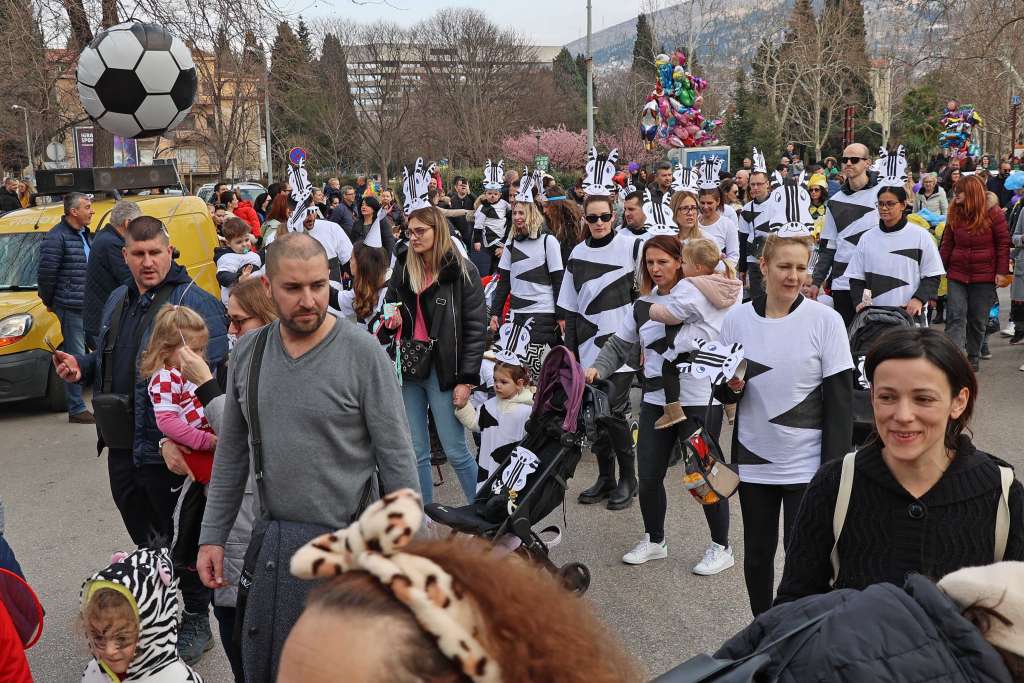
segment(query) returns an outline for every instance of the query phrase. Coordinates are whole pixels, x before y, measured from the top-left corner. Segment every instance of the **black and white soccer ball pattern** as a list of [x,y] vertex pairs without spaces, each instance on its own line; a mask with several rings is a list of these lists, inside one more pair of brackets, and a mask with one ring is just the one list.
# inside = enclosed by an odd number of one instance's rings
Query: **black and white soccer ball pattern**
[[106,130],[124,138],[143,138],[156,136],[179,125],[191,110],[197,91],[197,72],[190,50],[181,39],[172,35],[159,25],[130,20],[101,31],[80,55],[77,70],[77,85],[82,106],[91,119]]

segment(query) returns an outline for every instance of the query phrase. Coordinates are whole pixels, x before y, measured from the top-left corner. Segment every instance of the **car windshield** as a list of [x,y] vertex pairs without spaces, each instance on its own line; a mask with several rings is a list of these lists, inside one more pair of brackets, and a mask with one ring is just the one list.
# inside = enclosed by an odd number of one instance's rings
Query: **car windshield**
[[41,232],[0,234],[0,290],[13,290],[28,289],[33,290],[37,288],[37,272],[40,255],[40,246],[46,232]]
[[237,190],[240,195],[242,200],[247,200],[253,203],[255,203],[256,198],[266,190],[259,186],[252,187],[246,186],[237,187]]

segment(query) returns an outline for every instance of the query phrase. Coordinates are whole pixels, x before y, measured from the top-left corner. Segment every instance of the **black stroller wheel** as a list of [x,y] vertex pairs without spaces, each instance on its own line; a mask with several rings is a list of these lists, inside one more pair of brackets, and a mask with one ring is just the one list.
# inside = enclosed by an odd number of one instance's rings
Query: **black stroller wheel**
[[591,582],[591,575],[587,566],[578,562],[571,562],[564,565],[559,569],[558,573],[564,587],[568,590],[579,595],[583,595],[589,587]]

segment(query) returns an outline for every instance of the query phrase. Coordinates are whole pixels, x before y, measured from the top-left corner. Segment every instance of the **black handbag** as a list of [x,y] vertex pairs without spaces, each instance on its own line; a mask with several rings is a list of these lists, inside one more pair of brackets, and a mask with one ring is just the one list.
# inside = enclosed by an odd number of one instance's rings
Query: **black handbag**
[[[434,318],[431,323],[430,336],[428,341],[412,339],[398,339],[398,345],[401,375],[403,379],[408,378],[423,380],[429,378],[433,365],[433,352],[436,345],[443,310],[435,310]],[[435,306],[444,307],[449,302],[439,295],[435,300]]]
[[[719,659],[705,653],[693,657],[655,679],[652,683],[745,683],[777,681],[779,672],[783,671],[792,659],[818,630],[822,621],[833,611],[827,610],[745,656],[735,660]],[[792,648],[784,660],[774,667],[775,673],[770,679],[764,675],[772,661],[770,650],[799,634],[800,640]]]
[[[104,444],[110,449],[129,450],[133,449],[134,425],[134,393],[112,393],[113,355],[120,329],[123,311],[128,295],[127,291],[114,309],[102,352],[103,368],[103,378],[100,391],[93,395],[93,412],[99,434]],[[131,346],[132,360],[132,385],[133,392],[137,381],[137,359],[142,336],[148,328],[160,307],[170,299],[173,286],[163,286],[155,294],[134,335]]]

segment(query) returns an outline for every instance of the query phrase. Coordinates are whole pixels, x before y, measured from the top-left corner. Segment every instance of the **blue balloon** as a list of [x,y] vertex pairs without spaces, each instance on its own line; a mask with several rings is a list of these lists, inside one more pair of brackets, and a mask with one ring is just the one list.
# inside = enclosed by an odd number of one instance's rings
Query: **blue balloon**
[[1015,170],[1017,171],[1012,171],[1005,181],[1004,185],[1005,189],[1015,191],[1024,187],[1024,171]]

